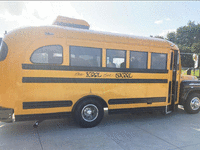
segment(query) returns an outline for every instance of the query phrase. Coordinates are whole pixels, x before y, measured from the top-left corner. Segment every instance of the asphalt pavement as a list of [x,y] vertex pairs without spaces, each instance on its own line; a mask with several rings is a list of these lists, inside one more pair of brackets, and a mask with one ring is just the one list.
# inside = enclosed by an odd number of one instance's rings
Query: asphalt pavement
[[160,113],[154,113],[150,114],[148,113],[132,114],[108,115],[106,110],[104,118],[98,126],[91,128],[81,128],[77,125],[75,123],[72,118],[64,119],[48,120],[41,122],[38,128],[34,128],[31,126],[35,123],[33,121],[10,123],[6,123],[0,122],[0,150],[200,150],[200,113],[196,114],[188,114],[182,109],[178,109],[178,111],[168,115],[163,115]]

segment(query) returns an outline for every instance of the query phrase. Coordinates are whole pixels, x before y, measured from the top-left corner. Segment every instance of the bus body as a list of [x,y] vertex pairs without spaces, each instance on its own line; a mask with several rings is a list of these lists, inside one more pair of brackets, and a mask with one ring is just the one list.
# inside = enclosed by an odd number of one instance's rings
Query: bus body
[[[83,127],[92,127],[98,124],[102,120],[104,113],[103,108],[107,107],[109,114],[116,113],[158,110],[167,113],[172,111],[176,108],[178,104],[183,105],[185,109],[188,113],[195,113],[199,112],[199,99],[200,81],[191,80],[185,80],[183,75],[181,79],[181,68],[180,53],[178,47],[169,41],[153,38],[148,38],[126,35],[100,32],[88,30],[87,25],[77,25],[78,28],[61,26],[58,22],[57,25],[38,27],[29,27],[18,29],[8,33],[2,40],[0,52],[0,120],[6,122],[14,121],[37,120],[41,120],[57,118],[61,118],[72,115],[78,124]],[[78,29],[83,26],[83,29]]]

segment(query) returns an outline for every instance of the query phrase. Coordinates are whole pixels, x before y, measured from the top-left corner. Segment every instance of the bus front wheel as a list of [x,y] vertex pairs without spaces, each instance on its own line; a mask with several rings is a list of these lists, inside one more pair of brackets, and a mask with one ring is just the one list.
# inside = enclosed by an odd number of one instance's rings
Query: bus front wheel
[[103,118],[104,114],[104,110],[102,105],[97,100],[90,98],[82,100],[80,103],[79,103],[74,111],[74,118],[77,123],[82,127],[86,128],[90,128],[95,126],[99,124]]
[[200,110],[200,94],[196,93],[193,93],[189,95],[184,105],[184,109],[187,113],[194,114],[198,113]]

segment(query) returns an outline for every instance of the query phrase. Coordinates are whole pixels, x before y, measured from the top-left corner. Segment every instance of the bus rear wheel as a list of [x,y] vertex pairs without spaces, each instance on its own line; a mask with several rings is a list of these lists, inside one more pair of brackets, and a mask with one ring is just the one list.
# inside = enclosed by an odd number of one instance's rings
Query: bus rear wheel
[[104,114],[104,110],[102,105],[96,100],[91,98],[89,98],[81,101],[77,106],[74,111],[74,118],[75,120],[81,127],[86,128],[90,128],[95,126],[99,124],[103,118]]
[[192,93],[194,94],[189,95],[185,103],[184,108],[184,109],[187,113],[194,114],[198,113],[200,110],[200,94],[196,93]]

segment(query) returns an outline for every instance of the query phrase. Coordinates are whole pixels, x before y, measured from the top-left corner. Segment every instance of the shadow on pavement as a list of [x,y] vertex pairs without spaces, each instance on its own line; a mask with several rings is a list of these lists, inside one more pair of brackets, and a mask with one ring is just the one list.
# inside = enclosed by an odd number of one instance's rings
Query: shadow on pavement
[[[38,128],[37,128],[33,128],[34,121],[19,122],[11,123],[4,123],[0,122],[0,130],[2,134],[13,135],[13,134],[18,135],[20,135],[32,132],[36,132],[37,129],[40,131],[47,132],[50,130],[52,131],[57,130],[71,130],[75,129],[80,128],[74,121],[72,117],[67,117],[69,118],[63,119],[45,120],[39,124]],[[178,111],[172,113],[167,115],[164,115],[159,112],[148,113],[126,114],[118,114],[108,115],[107,110],[105,110],[104,118],[103,119],[99,125],[96,126],[104,126],[118,124],[133,123],[153,121],[160,120],[166,120],[172,118],[172,119],[184,117],[184,118],[188,116],[183,109],[178,109]]]

